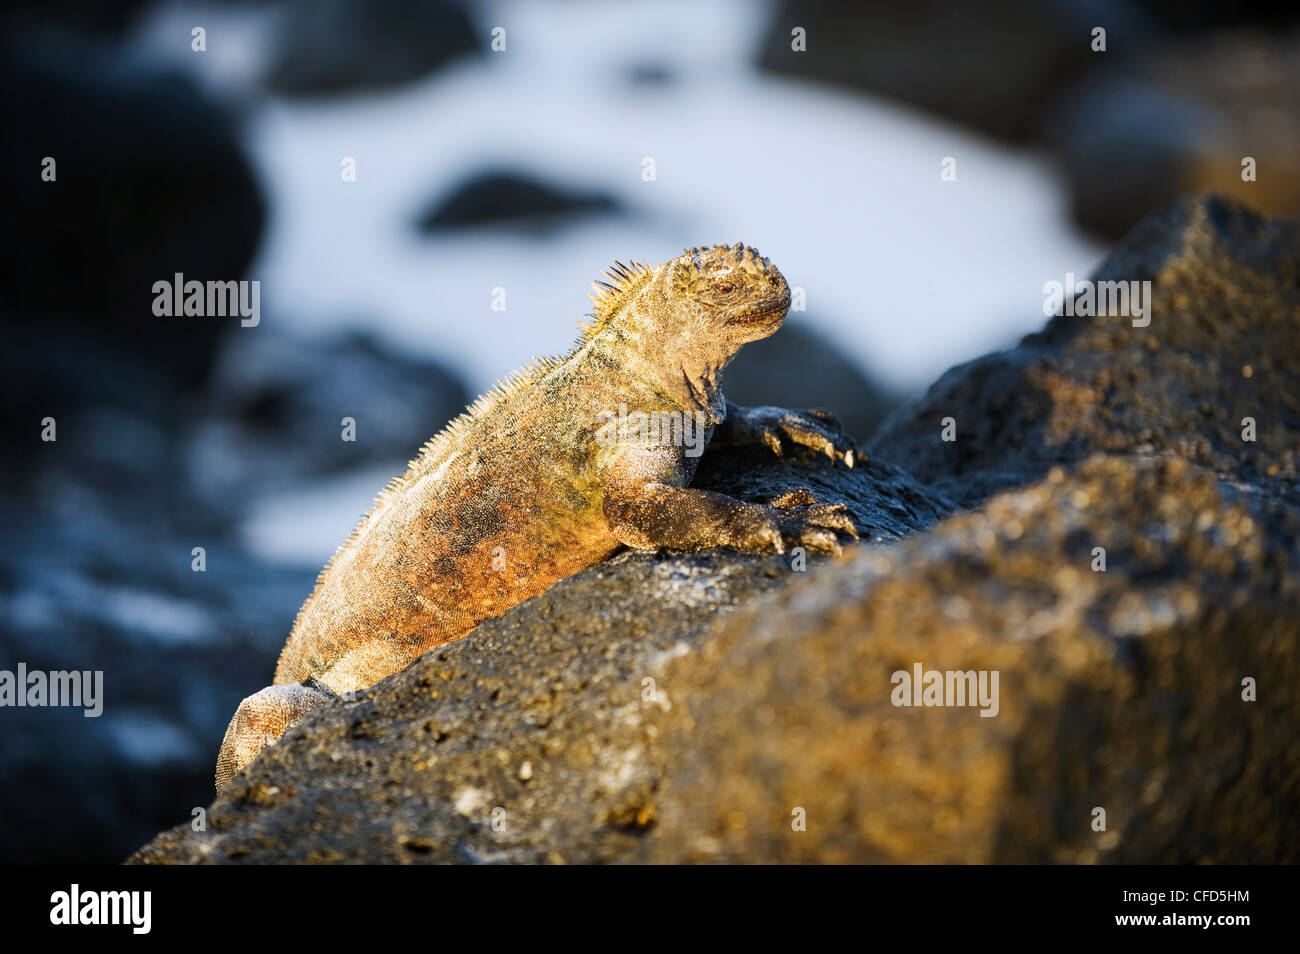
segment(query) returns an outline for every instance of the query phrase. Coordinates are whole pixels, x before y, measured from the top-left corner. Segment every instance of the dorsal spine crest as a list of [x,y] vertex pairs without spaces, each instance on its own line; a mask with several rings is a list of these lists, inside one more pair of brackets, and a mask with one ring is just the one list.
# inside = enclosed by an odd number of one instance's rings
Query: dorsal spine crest
[[616,262],[603,273],[612,281],[596,281],[592,283],[594,293],[588,296],[593,303],[593,309],[589,316],[591,320],[587,322],[579,320],[582,335],[579,344],[589,340],[607,326],[632,300],[636,295],[655,275],[657,268],[635,262]]

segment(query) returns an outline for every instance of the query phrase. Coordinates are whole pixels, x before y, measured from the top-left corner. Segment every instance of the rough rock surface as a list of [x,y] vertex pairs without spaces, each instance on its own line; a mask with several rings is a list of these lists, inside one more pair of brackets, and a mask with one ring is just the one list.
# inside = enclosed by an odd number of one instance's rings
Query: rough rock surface
[[[1102,458],[991,501],[985,511],[956,517],[903,546],[864,551],[849,565],[831,567],[729,618],[695,652],[676,659],[659,679],[674,704],[653,741],[667,768],[640,791],[643,814],[657,823],[633,857],[653,861],[881,862],[1281,862],[1300,857],[1300,753],[1296,750],[1298,557],[1296,510],[1256,498],[1235,499],[1210,475],[1182,461]],[[926,670],[999,671],[998,716],[982,719],[975,708],[896,708],[890,700],[891,674],[920,662]],[[1242,701],[1242,679],[1258,680],[1259,701]],[[806,811],[807,831],[791,831],[793,809]],[[1106,548],[1106,572],[1093,571],[1095,546]],[[1106,831],[1091,827],[1097,806],[1106,810]]]
[[[1104,274],[1155,281],[1156,309],[1147,329],[1116,319],[1056,319],[1013,351],[952,370],[876,444],[889,452],[850,472],[806,455],[777,461],[756,452],[705,455],[702,484],[758,500],[798,484],[850,505],[866,544],[843,558],[793,573],[790,558],[626,553],[565,581],[356,697],[316,711],[261,756],[210,808],[205,832],[182,823],[140,850],[131,860],[146,863],[334,861],[495,862],[1293,862],[1300,858],[1300,751],[1294,744],[1300,707],[1300,510],[1296,487],[1296,225],[1265,221],[1234,204],[1202,199],[1144,224],[1106,264]],[[895,706],[893,675],[923,670],[998,673],[997,716],[983,719],[975,706]],[[938,442],[938,418],[951,407],[965,431],[955,447]],[[1249,412],[1260,422],[1258,442],[1243,445],[1237,420]],[[904,459],[930,486],[885,462]],[[955,514],[952,498],[979,510]]]
[[[1187,199],[1171,210],[1148,218],[1106,259],[1095,279],[1152,281],[1151,324],[1136,328],[1129,317],[1057,317],[1014,349],[985,356],[946,372],[920,400],[898,410],[871,441],[871,451],[972,505],[998,490],[1039,479],[1051,465],[1072,462],[1094,453],[1173,453],[1245,484],[1261,486],[1294,503],[1300,501],[1300,346],[1300,220],[1266,220],[1233,199]],[[942,419],[956,419],[956,441],[941,440]],[[1255,419],[1256,441],[1243,440],[1243,420]]]
[[[796,577],[784,562],[717,553],[666,557],[627,554],[572,578],[349,702],[331,707],[292,731],[211,807],[206,833],[183,825],[162,835],[134,859],[143,862],[504,861],[1283,861],[1300,855],[1300,827],[1294,822],[1300,765],[1294,745],[1296,697],[1297,514],[1253,494],[1236,500],[1210,475],[1180,461],[1111,458],[995,499],[985,511],[951,519],[929,534]],[[973,708],[894,708],[891,672],[924,668],[1000,671],[999,714],[986,720]],[[1245,677],[1259,680],[1259,702],[1241,701]],[[1107,547],[1106,572],[1091,570],[1097,545]],[[1094,807],[1107,809],[1107,831],[1092,830]],[[806,812],[807,831],[790,827],[795,809]]]

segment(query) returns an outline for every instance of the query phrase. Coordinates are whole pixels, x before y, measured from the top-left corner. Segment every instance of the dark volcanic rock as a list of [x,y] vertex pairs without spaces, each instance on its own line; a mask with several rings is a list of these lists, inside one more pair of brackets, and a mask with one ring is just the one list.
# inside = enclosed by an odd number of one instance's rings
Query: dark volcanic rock
[[[1300,215],[1300,33],[1278,36],[1218,33],[1168,44],[1117,69],[1101,71],[1072,90],[1053,113],[1050,137],[1070,188],[1073,216],[1080,225],[1107,237],[1121,237],[1147,213],[1165,207],[1187,192],[1210,190],[1238,197],[1270,215]],[[1247,155],[1256,161],[1255,180],[1242,180],[1242,161]]]
[[[784,561],[715,553],[670,557],[627,554],[575,576],[346,703],[315,713],[260,759],[211,807],[209,831],[173,828],[134,856],[140,862],[509,861],[1284,861],[1300,854],[1296,748],[1297,513],[1286,505],[1225,493],[1213,477],[1179,461],[1109,459],[994,500],[985,512],[958,517],[905,544],[859,550],[855,559],[792,575]],[[998,717],[982,719],[973,708],[895,708],[890,675],[918,663],[929,669],[999,671]],[[1241,682],[1259,680],[1259,702],[1243,702]],[[1106,572],[1092,572],[1093,546],[1107,548]],[[1094,806],[1107,810],[1106,831],[1091,829]],[[791,830],[794,810],[806,812],[807,831]]]
[[1238,3],[1224,4],[1214,0],[1134,0],[1135,4],[1163,26],[1180,33],[1193,32],[1230,25],[1281,28],[1300,22],[1300,8],[1290,0],[1246,0]]
[[[695,653],[682,653],[656,677],[674,706],[644,732],[647,761],[661,760],[627,797],[654,826],[628,856],[645,861],[888,862],[1284,862],[1300,858],[1300,754],[1293,742],[1300,702],[1296,607],[1300,589],[1296,510],[1258,497],[1241,498],[1186,462],[1109,458],[1087,462],[1070,476],[1054,469],[1043,483],[995,498],[983,512],[956,517],[901,546],[862,551],[852,564],[830,567],[722,621]],[[892,673],[928,670],[999,672],[998,715],[983,719],[974,708],[895,708],[890,697]],[[1250,677],[1260,685],[1259,702],[1244,701],[1242,680]],[[1092,571],[1096,546],[1106,548],[1106,572]],[[791,831],[795,808],[805,811],[808,831]],[[1106,810],[1106,830],[1091,829],[1096,806]],[[544,812],[533,812],[522,827],[544,826]]]
[[[1098,280],[1151,280],[1153,300],[1150,325],[1136,328],[1127,317],[1056,317],[1013,350],[988,355],[949,371],[918,401],[896,411],[869,449],[972,505],[992,492],[1039,479],[1051,465],[1077,461],[1093,453],[1166,453],[1179,455],[1244,484],[1261,486],[1292,502],[1300,501],[1300,347],[1300,221],[1266,220],[1235,201],[1205,198],[1187,201],[1142,223],[1099,268]],[[955,418],[957,440],[941,441],[941,420]],[[1256,421],[1256,441],[1243,440],[1243,418]]]
[[509,171],[491,171],[478,174],[454,186],[448,195],[437,200],[418,220],[418,229],[427,233],[484,225],[503,225],[540,230],[548,230],[582,215],[599,215],[619,211],[619,205],[613,197],[603,193],[567,189],[541,182],[529,176]]
[[[879,2],[839,3],[833,0],[787,1],[776,12],[763,47],[760,64],[769,71],[837,83],[890,97],[1006,139],[1024,140],[1038,137],[1044,114],[1061,93],[1096,64],[1098,56],[1115,57],[1131,51],[1149,52],[1152,30],[1144,17],[1124,0],[1111,0],[1087,6],[1058,0],[1002,0],[973,4],[958,0],[923,0],[907,4]],[[1108,29],[1108,53],[1092,53],[1090,29],[1100,24]],[[792,28],[806,30],[806,51],[792,51]]]
[[[175,422],[186,400],[201,389],[223,336],[238,326],[238,318],[155,317],[153,285],[182,273],[186,279],[232,281],[244,278],[260,239],[264,213],[263,198],[230,119],[213,101],[179,77],[130,69],[92,43],[26,43],[27,34],[6,36],[0,54],[0,123],[12,145],[0,152],[0,172],[7,184],[0,197],[0,328],[7,342],[0,361],[0,395],[9,411],[0,435],[12,439],[11,424],[87,404],[105,404]],[[42,179],[45,158],[54,159],[54,181]]]
[[276,92],[299,96],[319,96],[384,88],[418,79],[456,59],[477,52],[481,44],[463,4],[441,0],[286,0],[278,41],[278,55],[266,79],[267,86]]

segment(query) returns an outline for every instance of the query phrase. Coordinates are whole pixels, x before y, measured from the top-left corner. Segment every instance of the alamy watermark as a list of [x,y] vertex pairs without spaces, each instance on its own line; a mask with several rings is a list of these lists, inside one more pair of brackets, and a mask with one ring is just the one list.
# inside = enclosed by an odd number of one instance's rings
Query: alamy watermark
[[160,317],[240,317],[242,327],[256,327],[260,322],[260,281],[211,281],[185,280],[183,273],[177,272],[171,281],[159,280],[151,286],[154,294],[153,315]]
[[979,707],[981,717],[995,717],[999,711],[999,671],[924,670],[923,664],[917,662],[910,673],[906,670],[895,671],[891,677],[891,701],[895,707]]
[[29,671],[26,664],[19,662],[16,671],[0,670],[0,707],[66,707],[83,708],[83,717],[98,718],[103,712],[103,671]]
[[1061,315],[1068,317],[1131,316],[1133,327],[1148,327],[1151,319],[1151,281],[1100,281],[1084,280],[1076,283],[1074,272],[1067,272],[1065,283],[1050,281],[1043,285],[1044,298],[1043,311],[1046,318]]
[[619,404],[617,410],[600,410],[595,417],[598,428],[595,441],[602,447],[612,447],[621,444],[637,444],[647,446],[681,446],[688,457],[699,457],[704,452],[708,431],[708,419],[702,412],[684,412],[679,410],[646,412],[638,410],[629,412],[626,404]]
[[68,926],[85,925],[130,925],[134,934],[149,934],[151,929],[151,890],[105,891],[82,890],[80,884],[73,883],[68,891],[57,891],[51,894],[50,922],[54,925]]

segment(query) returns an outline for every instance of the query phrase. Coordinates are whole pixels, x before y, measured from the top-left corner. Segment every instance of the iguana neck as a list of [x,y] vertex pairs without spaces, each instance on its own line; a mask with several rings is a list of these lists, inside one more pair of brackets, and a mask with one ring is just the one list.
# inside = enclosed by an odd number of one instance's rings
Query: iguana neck
[[652,323],[636,321],[637,316],[631,313],[623,317],[631,320],[609,328],[587,343],[586,357],[597,366],[610,366],[622,369],[624,381],[633,382],[645,392],[645,398],[664,405],[663,409],[675,409],[704,415],[710,424],[717,424],[725,415],[725,403],[721,390],[721,371],[726,362],[726,357],[695,353],[644,329],[653,327]]
[[673,379],[672,371],[676,370],[675,392],[670,392],[680,399],[682,410],[693,410],[707,416],[711,424],[717,424],[725,415],[725,403],[721,388],[722,364],[692,356],[687,356],[674,363],[676,367],[668,368],[668,378]]

